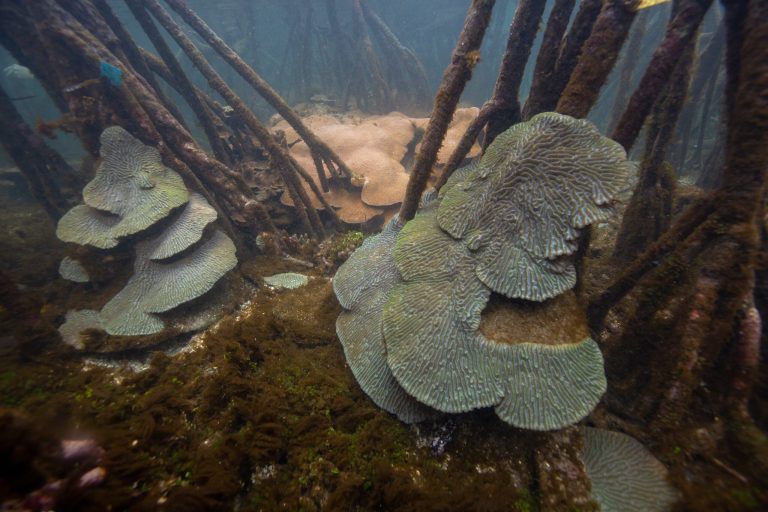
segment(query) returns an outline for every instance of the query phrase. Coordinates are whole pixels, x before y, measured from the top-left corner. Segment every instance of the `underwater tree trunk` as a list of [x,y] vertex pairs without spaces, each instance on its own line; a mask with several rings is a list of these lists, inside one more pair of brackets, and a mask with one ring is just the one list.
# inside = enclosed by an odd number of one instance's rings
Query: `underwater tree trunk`
[[463,28],[456,46],[453,51],[450,64],[445,71],[435,101],[430,119],[427,125],[420,149],[416,157],[407,186],[405,196],[399,212],[399,223],[404,224],[414,217],[421,197],[437,157],[438,152],[456,108],[461,94],[466,84],[471,78],[473,68],[479,61],[479,50],[496,0],[473,0],[465,19]]
[[629,152],[646,118],[656,100],[669,80],[673,70],[692,38],[713,0],[688,0],[681,4],[678,11],[668,26],[665,36],[654,55],[613,133],[612,138],[621,144]]
[[585,118],[596,101],[605,82],[616,61],[636,14],[634,2],[628,3],[621,0],[606,0],[592,28],[592,32],[584,43],[578,61],[558,102],[555,111],[578,118]]
[[52,149],[43,141],[42,137],[34,132],[30,126],[26,124],[14,106],[11,99],[1,87],[0,90],[0,143],[25,177],[28,183],[30,191],[52,220],[56,221],[73,206],[62,193],[62,189],[76,198],[81,186],[74,171],[61,155]]
[[449,158],[436,185],[438,191],[454,170],[461,164],[483,128],[486,127],[486,135],[484,143],[487,147],[497,135],[513,124],[520,120],[520,107],[518,98],[519,88],[531,49],[543,13],[545,2],[524,0],[518,5],[513,22],[510,27],[506,48],[492,96],[482,107],[478,115],[469,126]]
[[522,119],[526,120],[539,113],[545,111],[546,98],[554,78],[555,70],[569,20],[575,4],[575,0],[557,0],[552,8],[543,37],[542,43],[538,53],[537,59],[529,94],[523,109]]
[[[168,4],[226,61],[230,64],[245,81],[252,87],[281,115],[306,143],[313,155],[328,167],[332,176],[350,178],[353,174],[336,153],[308,129],[294,110],[290,108],[274,89],[251,67],[238,56],[201,18],[191,11],[183,0],[168,0]],[[317,169],[319,177],[325,175],[322,166]]]
[[346,40],[346,36],[342,31],[338,19],[335,0],[326,0],[326,15],[329,23],[331,39],[335,46],[335,67],[333,75],[336,79],[338,96],[342,101],[341,107],[347,108],[347,100],[344,96],[347,87],[349,83],[355,79],[351,76],[347,76],[352,71],[352,59],[349,54],[349,44],[345,44]]
[[768,442],[741,408],[734,410],[734,399],[743,404],[755,362],[756,344],[753,300],[754,274],[758,259],[768,165],[768,60],[764,59],[768,40],[768,5],[764,2],[726,2],[726,21],[728,25],[728,129],[725,167],[721,186],[683,214],[660,240],[630,265],[607,290],[592,302],[589,315],[593,330],[600,333],[606,313],[631,291],[630,312],[622,322],[624,328],[604,338],[606,372],[611,383],[606,404],[620,416],[650,427],[656,433],[677,429],[695,407],[697,397],[707,403],[706,411],[713,416],[723,415],[732,458],[746,465],[755,464],[765,481],[768,457]]

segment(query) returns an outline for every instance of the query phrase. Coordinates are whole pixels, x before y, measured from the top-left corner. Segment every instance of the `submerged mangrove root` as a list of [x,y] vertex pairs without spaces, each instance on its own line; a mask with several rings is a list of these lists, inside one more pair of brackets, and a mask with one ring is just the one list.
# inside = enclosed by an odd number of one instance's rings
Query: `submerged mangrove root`
[[664,95],[657,103],[648,132],[645,155],[640,170],[639,181],[628,204],[617,238],[614,254],[619,260],[626,262],[630,260],[637,254],[642,252],[668,228],[672,215],[672,205],[676,180],[674,170],[665,160],[668,147],[671,141],[686,98],[694,56],[694,40],[690,39],[687,47],[675,67]]
[[585,118],[599,96],[600,91],[616,61],[636,14],[634,2],[630,3],[620,0],[607,0],[595,21],[588,39],[584,43],[577,63],[563,92],[558,101],[556,108],[557,112],[579,118]]
[[510,27],[506,48],[492,97],[482,107],[477,117],[473,120],[449,158],[436,185],[438,191],[454,170],[461,164],[483,128],[487,127],[485,143],[486,148],[497,135],[521,119],[518,95],[524,71],[544,9],[545,2],[523,0],[517,8],[513,22]]
[[[389,62],[390,71],[399,84],[400,93],[410,94],[417,105],[429,102],[429,87],[425,69],[415,52],[401,43],[393,32],[380,16],[372,10],[367,2],[363,0],[360,3],[365,20],[373,31]],[[402,69],[407,71],[403,77]]]
[[712,0],[688,0],[681,3],[677,12],[669,25],[664,39],[655,52],[651,61],[630,100],[611,137],[624,146],[627,151],[631,149],[642,126],[653,105],[672,75],[673,70],[696,33],[699,25],[710,5]]
[[621,115],[629,100],[629,94],[626,87],[633,82],[633,78],[637,72],[636,65],[640,54],[641,44],[646,33],[646,27],[648,23],[648,10],[638,13],[636,22],[633,25],[624,57],[622,59],[622,67],[619,74],[619,84],[623,85],[617,88],[611,111],[611,119],[609,125],[610,131],[613,131],[618,123]]
[[558,58],[563,42],[563,38],[575,4],[575,0],[557,0],[553,6],[546,27],[538,54],[528,97],[522,111],[522,119],[526,120],[537,114],[546,110],[544,106],[554,77]]
[[331,176],[340,176],[348,179],[353,176],[350,170],[332,149],[314,135],[304,124],[299,116],[285,102],[269,84],[250,66],[239,57],[202,19],[189,9],[184,0],[170,0],[166,2],[226,61],[231,65],[236,72],[268,102],[296,131],[309,147],[319,166],[317,170],[319,176],[324,176],[323,163],[331,172]]
[[[47,55],[57,62],[57,75],[31,68],[41,80],[52,80],[45,88],[59,91],[64,97],[74,120],[78,135],[88,150],[98,150],[98,138],[97,131],[116,124],[123,126],[146,143],[158,147],[165,164],[180,173],[191,186],[202,193],[210,203],[219,210],[222,224],[241,250],[246,250],[241,238],[232,228],[231,221],[250,231],[255,228],[268,229],[268,225],[259,222],[257,212],[261,205],[253,206],[255,201],[250,190],[230,169],[203,151],[180,123],[164,106],[147,81],[134,70],[123,53],[121,58],[109,51],[95,33],[115,43],[117,39],[98,12],[92,7],[80,21],[52,0],[45,0],[45,4],[38,6],[31,13],[25,2],[4,3],[5,8],[12,11],[17,20],[34,23],[37,45],[44,48]],[[79,85],[96,77],[102,61],[123,70],[122,83],[117,87],[104,78],[87,87]],[[43,63],[21,51],[16,58],[25,64],[36,66]],[[24,33],[19,40],[25,42],[28,35]],[[88,107],[94,114],[88,117]],[[83,1],[82,5],[88,7],[90,3]]]
[[[193,84],[194,92],[205,104],[212,117],[216,130],[230,157],[234,162],[239,163],[256,157],[261,151],[250,131],[240,123],[234,122],[233,116],[228,116],[221,105],[212,99],[209,95]],[[150,71],[158,76],[177,92],[182,95],[181,91],[182,87],[177,78],[170,70],[162,59],[156,55],[140,47],[139,50]]]
[[142,6],[139,0],[126,0],[126,3],[134,16],[150,40],[170,72],[175,78],[175,82],[178,91],[188,104],[198,119],[205,133],[215,157],[224,164],[229,166],[233,164],[222,142],[210,109],[203,101],[196,91],[192,83],[183,71],[180,64],[158,29]]
[[306,231],[316,238],[324,237],[324,230],[320,219],[307,194],[298,179],[296,165],[265,127],[247,107],[241,98],[226,84],[218,73],[214,70],[191,40],[180,28],[156,0],[143,0],[144,5],[184,51],[193,63],[208,81],[209,85],[221,95],[253,132],[269,156],[270,160],[280,173],[299,211]]
[[141,53],[141,49],[137,45],[129,33],[124,27],[105,0],[93,0],[93,4],[102,16],[109,27],[114,33],[122,45],[125,53],[133,67],[144,77],[154,90],[160,99],[161,103],[171,112],[182,125],[186,127],[183,117],[175,104],[167,98],[155,79]]
[[726,160],[721,186],[702,201],[688,209],[659,240],[629,266],[626,272],[589,306],[593,331],[601,332],[605,313],[631,292],[631,303],[622,303],[629,312],[620,331],[608,336],[605,342],[606,372],[612,383],[606,402],[618,415],[650,428],[655,433],[679,429],[686,411],[699,410],[691,404],[696,398],[707,402],[706,414],[727,416],[726,430],[744,461],[762,457],[764,467],[766,441],[743,406],[751,388],[759,337],[751,299],[755,285],[754,272],[758,262],[768,164],[768,63],[760,50],[768,41],[768,7],[764,2],[726,3],[728,30],[728,54],[729,100]]
[[30,191],[52,220],[56,221],[72,206],[63,192],[68,192],[73,196],[80,185],[73,169],[58,153],[51,149],[31,127],[25,123],[5,91],[0,88],[0,143],[28,181]]
[[413,218],[437,157],[439,149],[459,100],[462,91],[471,77],[473,68],[479,60],[479,50],[496,0],[473,0],[465,19],[464,26],[451,58],[451,63],[445,71],[435,101],[430,119],[426,128],[421,147],[416,157],[399,215],[399,222],[403,224]]
[[518,5],[513,22],[510,27],[506,48],[492,98],[493,109],[488,118],[484,144],[486,148],[497,135],[521,120],[520,106],[518,96],[519,90],[523,75],[540,22],[543,14],[545,2],[533,0],[522,0]]
[[353,19],[355,23],[354,27],[355,37],[358,41],[358,46],[361,50],[360,61],[367,69],[373,85],[373,89],[376,107],[379,112],[386,112],[392,110],[394,104],[391,91],[385,79],[378,56],[374,50],[373,45],[364,18],[361,4],[361,0],[353,0]]
[[531,91],[538,95],[537,107],[541,112],[555,110],[559,99],[565,89],[581,55],[582,47],[590,35],[596,20],[601,11],[602,0],[581,0],[578,11],[575,15],[570,29],[561,44],[560,50],[551,80],[541,83],[541,88],[537,91]]

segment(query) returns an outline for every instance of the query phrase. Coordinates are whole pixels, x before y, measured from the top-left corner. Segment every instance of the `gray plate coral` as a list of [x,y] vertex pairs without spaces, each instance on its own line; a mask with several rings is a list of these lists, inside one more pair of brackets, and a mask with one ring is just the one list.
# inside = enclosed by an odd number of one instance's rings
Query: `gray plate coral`
[[670,510],[677,497],[675,490],[666,480],[667,470],[641,443],[626,434],[593,428],[584,428],[584,445],[582,457],[588,475],[592,482],[592,494],[600,504],[602,512],[662,512]]
[[142,231],[167,216],[174,209],[186,203],[188,199],[188,191],[179,175],[163,165],[157,149],[143,144],[122,128],[115,126],[104,130],[100,138],[102,160],[93,180],[86,185],[83,191],[84,205],[77,206],[64,215],[57,226],[57,236],[63,241],[91,245],[104,249],[115,247],[121,238]]
[[392,219],[381,233],[369,238],[356,250],[339,270],[333,280],[334,291],[345,310],[339,316],[336,323],[337,334],[343,346],[346,358],[359,384],[377,405],[396,415],[403,421],[410,423],[421,421],[433,415],[433,411],[406,393],[394,378],[387,362],[382,327],[383,309],[392,287],[399,279],[391,253],[399,230],[396,219]]
[[[143,144],[120,127],[109,127],[101,134],[101,163],[94,178],[83,190],[85,204],[74,208],[60,220],[56,234],[64,241],[90,245],[104,249],[116,246],[123,237],[134,234],[141,236],[135,243],[134,273],[124,287],[97,312],[89,310],[69,313],[60,331],[70,345],[82,348],[78,336],[84,328],[99,328],[111,335],[131,336],[155,334],[164,329],[166,323],[157,316],[206,293],[237,263],[234,244],[222,231],[207,228],[218,218],[215,209],[199,194],[189,192],[178,174],[162,165],[158,149]],[[162,230],[148,237],[145,230],[165,219]]]
[[[612,214],[611,200],[621,188],[629,170],[622,147],[599,134],[590,122],[546,112],[508,130],[497,138],[477,165],[457,171],[440,193],[440,199],[425,208],[398,233],[384,232],[362,247],[340,268],[333,286],[345,310],[336,325],[353,371],[366,392],[381,406],[403,417],[397,409],[383,405],[371,377],[374,363],[386,390],[392,390],[391,376],[407,395],[432,408],[455,413],[494,405],[500,418],[517,427],[539,430],[557,429],[574,423],[590,412],[606,389],[602,355],[584,327],[565,334],[544,333],[543,339],[500,341],[481,332],[482,315],[493,291],[512,298],[541,302],[561,294],[573,286],[576,276],[572,258],[580,228]],[[367,359],[354,350],[372,350],[378,354]],[[571,308],[567,314],[583,317],[583,311]],[[386,367],[381,366],[381,353],[386,355]]]

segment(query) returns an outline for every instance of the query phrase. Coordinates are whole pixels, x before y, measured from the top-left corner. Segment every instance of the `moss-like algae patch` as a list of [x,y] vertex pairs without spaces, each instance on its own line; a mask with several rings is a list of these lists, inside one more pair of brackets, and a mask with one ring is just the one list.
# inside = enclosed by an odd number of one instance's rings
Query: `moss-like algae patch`
[[[103,462],[109,474],[102,485],[83,490],[68,487],[58,500],[57,510],[442,510],[544,510],[546,502],[538,493],[544,482],[532,469],[533,459],[541,452],[549,434],[525,433],[502,424],[490,410],[452,417],[456,427],[442,456],[434,455],[429,446],[446,417],[434,424],[408,427],[375,406],[356,385],[333,330],[338,308],[326,278],[316,275],[307,287],[288,291],[260,290],[242,312],[226,318],[206,333],[196,350],[172,357],[156,354],[147,370],[139,373],[89,366],[59,341],[53,328],[66,300],[77,302],[107,292],[56,280],[38,289],[18,290],[1,281],[4,301],[0,309],[0,461],[13,452],[14,480],[0,474],[0,495],[7,499],[24,495],[50,480],[74,481],[89,467],[59,459],[56,452],[59,439],[77,435],[93,437],[105,451]],[[701,421],[702,428],[657,439],[649,446],[670,469],[671,478],[684,497],[674,510],[758,510],[767,500],[765,491],[752,483],[753,475],[730,456],[719,459],[725,468],[710,463],[703,456],[712,453],[708,436],[719,429]],[[593,294],[617,270],[603,264],[607,250],[588,259],[587,267]],[[249,265],[253,278],[281,271],[307,272],[288,260],[263,258]],[[4,269],[13,280],[29,274],[29,269]],[[31,241],[6,239],[13,254],[22,254],[17,246]],[[15,332],[22,343],[9,341]],[[593,243],[593,254],[603,246]]]
[[[509,510],[511,503],[525,503],[528,483],[521,468],[521,436],[485,416],[468,416],[461,421],[445,457],[433,457],[421,436],[372,404],[356,385],[332,330],[338,311],[327,279],[315,278],[309,286],[294,291],[260,291],[241,313],[224,319],[202,337],[201,348],[171,358],[158,353],[147,370],[136,373],[84,365],[54,340],[34,361],[20,359],[15,351],[0,357],[0,393],[5,407],[14,407],[32,424],[57,427],[43,436],[53,440],[77,431],[94,437],[104,449],[108,477],[104,484],[61,499],[78,501],[81,510],[125,509],[136,510],[230,510],[236,505],[245,510],[365,510],[376,509],[399,510]],[[477,429],[489,431],[477,437]]]

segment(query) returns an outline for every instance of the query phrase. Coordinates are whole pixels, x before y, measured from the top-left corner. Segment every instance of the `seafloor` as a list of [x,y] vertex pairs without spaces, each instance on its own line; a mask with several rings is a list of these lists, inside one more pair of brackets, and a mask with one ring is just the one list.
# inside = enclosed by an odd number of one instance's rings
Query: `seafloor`
[[[55,510],[514,510],[539,510],[538,481],[528,468],[544,435],[516,430],[500,422],[490,410],[444,418],[422,426],[407,426],[374,405],[355,383],[335,334],[335,321],[340,309],[333,295],[328,275],[315,275],[308,286],[290,291],[273,291],[261,285],[242,308],[196,338],[187,349],[174,356],[156,353],[143,371],[96,365],[59,341],[55,329],[65,313],[63,302],[75,285],[58,280],[57,267],[64,250],[45,214],[30,203],[7,196],[0,207],[0,271],[14,283],[2,283],[5,300],[0,315],[0,455],[2,461],[0,497],[18,500],[51,481],[64,480]],[[649,447],[670,469],[670,476],[683,495],[677,510],[748,510],[757,506],[755,491],[736,476],[695,459],[686,443],[691,433],[681,433],[678,439],[667,439]],[[60,440],[89,437],[103,450],[97,460],[67,461],[59,457]],[[241,264],[243,274],[255,276],[290,270],[306,272],[305,268],[263,257]],[[106,469],[106,478],[97,485],[79,489],[77,479],[95,464]],[[593,277],[606,279],[611,269],[594,264]],[[590,256],[600,258],[599,236]]]

